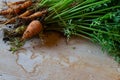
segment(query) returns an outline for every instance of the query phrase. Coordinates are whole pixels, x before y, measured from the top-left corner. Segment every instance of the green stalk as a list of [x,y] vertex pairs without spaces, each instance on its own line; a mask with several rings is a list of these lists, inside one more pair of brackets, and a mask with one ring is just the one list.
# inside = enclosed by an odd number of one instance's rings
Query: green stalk
[[57,13],[53,11],[56,10],[58,12],[67,8],[68,8],[68,7],[72,2],[73,4],[73,0],[61,0],[61,1],[57,3],[53,6],[49,7],[48,12],[52,12],[51,13],[47,18],[46,16],[45,20],[50,19],[51,19],[52,16],[57,15],[54,13]]
[[80,25],[76,25],[77,27],[87,29],[85,30],[90,30],[95,31],[106,34],[116,36],[120,37],[120,35],[118,34],[108,32],[96,29],[95,28],[87,27]]
[[[92,41],[92,39],[91,38],[81,34],[75,33],[73,33],[73,35],[80,36],[83,38],[84,38],[88,40]],[[80,30],[80,32],[81,32],[81,31]]]
[[81,3],[80,3],[72,8],[66,11],[62,12],[59,16],[66,14],[75,9],[78,8],[83,5],[96,1],[97,0],[87,0],[85,1]]
[[[59,16],[60,21],[62,22],[65,27],[67,25],[63,19]],[[58,14],[56,10],[53,10],[57,13],[55,14]]]
[[67,17],[62,18],[65,20],[76,18],[80,18],[88,15],[99,13],[101,13],[101,12],[113,9],[120,8],[120,6],[113,6],[115,7],[104,8],[106,9],[99,10],[92,12],[87,13],[79,15],[74,15],[76,16],[71,15]]
[[93,3],[83,6],[77,8],[73,10],[71,10],[71,9],[65,12],[60,14],[53,17],[53,19],[57,18],[59,16],[64,16],[62,15],[73,13],[81,10],[91,6],[102,4],[106,2],[106,1],[110,1],[108,0],[103,0],[105,1],[101,1]]

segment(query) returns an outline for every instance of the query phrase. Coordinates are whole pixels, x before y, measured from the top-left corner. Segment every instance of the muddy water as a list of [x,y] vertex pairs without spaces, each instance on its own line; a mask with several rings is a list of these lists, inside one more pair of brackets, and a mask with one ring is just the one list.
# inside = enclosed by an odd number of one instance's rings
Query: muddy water
[[57,33],[49,32],[44,35],[41,39],[35,38],[28,40],[21,50],[20,50],[14,54],[10,54],[12,53],[8,51],[9,47],[9,46],[2,41],[3,33],[2,35],[2,30],[0,30],[0,46],[1,44],[0,51],[0,80],[120,80],[120,68],[116,62],[110,57],[103,53],[98,45],[94,44],[91,42],[85,39],[77,37],[73,37],[68,43],[66,43],[66,39],[61,34]]

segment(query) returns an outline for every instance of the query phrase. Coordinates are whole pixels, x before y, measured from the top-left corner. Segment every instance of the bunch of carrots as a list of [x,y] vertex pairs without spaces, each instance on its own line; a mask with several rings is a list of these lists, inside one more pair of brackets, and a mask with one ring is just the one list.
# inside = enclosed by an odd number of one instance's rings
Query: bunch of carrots
[[[68,40],[72,35],[75,35],[83,37],[97,43],[101,46],[103,50],[108,52],[109,55],[113,56],[114,59],[118,62],[120,62],[120,1],[118,0],[27,0],[23,1],[19,1],[11,3],[5,3],[8,8],[8,9],[0,11],[0,15],[7,16],[5,15],[10,15],[10,17],[7,17],[9,19],[3,23],[6,24],[15,24],[15,29],[10,33],[14,33],[14,35],[8,34],[10,36],[16,36],[16,34],[20,34],[22,35],[20,40],[21,42],[31,38],[36,35],[40,33],[41,31],[54,30],[59,31],[63,33],[67,36]],[[51,25],[57,25],[55,26],[49,26]]]
[[[20,1],[11,3],[5,3],[7,7],[8,5],[8,9],[0,11],[0,15],[6,16],[7,15],[12,16],[11,18],[4,22],[5,26],[7,24],[14,24],[16,23],[17,25],[17,27],[19,27],[19,25],[21,26],[22,25],[28,25],[28,26],[24,32],[22,36],[21,41],[24,40],[25,40],[39,33],[42,29],[42,23],[38,20],[36,19],[40,17],[41,17],[46,14],[47,14],[47,10],[43,9],[45,10],[39,11],[35,11],[35,9],[27,9],[30,7],[35,4],[34,3],[32,0],[28,0],[24,1]],[[23,21],[23,24],[19,24],[20,22],[17,22],[19,20]],[[18,29],[16,30],[20,29],[20,28],[16,28]],[[27,23],[29,24],[26,24]]]

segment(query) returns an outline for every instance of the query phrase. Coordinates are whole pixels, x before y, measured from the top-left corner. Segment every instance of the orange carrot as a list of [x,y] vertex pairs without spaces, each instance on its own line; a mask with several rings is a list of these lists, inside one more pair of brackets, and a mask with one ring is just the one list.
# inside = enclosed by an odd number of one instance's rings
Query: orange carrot
[[6,10],[0,11],[0,15],[4,15],[13,14],[18,14],[20,11],[20,9],[14,8],[9,8]]
[[14,23],[16,19],[16,17],[13,18],[9,19],[11,20],[7,20],[4,24],[6,24],[4,25]]
[[42,30],[42,26],[41,22],[37,20],[33,20],[28,26],[24,33],[23,34],[22,39],[20,40],[25,40],[32,37],[37,34]]
[[17,17],[14,17],[4,23],[5,24],[7,24],[14,23],[17,18],[27,17],[28,16],[32,14],[32,10],[27,10],[27,11]]
[[47,10],[42,10],[44,11],[39,11],[34,13],[31,15],[27,17],[22,17],[22,19],[31,20],[33,20],[39,17],[44,16],[42,15],[47,13]]
[[11,7],[17,5],[23,4],[23,3],[27,1],[16,1],[18,2],[14,2],[6,3],[8,2],[4,3],[9,7]]
[[19,18],[26,17],[32,14],[34,12],[32,10],[28,10],[26,11],[22,14],[19,16],[17,17]]
[[32,5],[32,1],[30,0],[28,1],[27,1],[21,5],[20,4],[19,9],[25,9],[31,6]]
[[31,6],[32,5],[32,1],[27,1],[22,4],[17,6],[17,5],[11,8],[9,8],[6,10],[0,11],[0,15],[15,14],[17,14],[21,12],[22,10],[27,8]]

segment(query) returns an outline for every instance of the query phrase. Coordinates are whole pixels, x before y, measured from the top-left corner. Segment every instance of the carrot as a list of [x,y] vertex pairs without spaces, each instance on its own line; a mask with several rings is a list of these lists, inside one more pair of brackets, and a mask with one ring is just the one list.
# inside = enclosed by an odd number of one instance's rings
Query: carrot
[[11,7],[17,5],[23,4],[23,3],[27,1],[16,1],[18,2],[6,3],[8,2],[4,3],[9,7]]
[[15,8],[9,8],[6,10],[0,11],[0,15],[4,15],[13,14],[17,14],[22,10]]
[[28,1],[27,1],[21,5],[20,4],[19,9],[25,9],[31,6],[32,5],[32,1],[30,0]]
[[19,16],[19,18],[26,17],[32,14],[34,12],[32,10],[28,10],[26,11],[22,14]]
[[17,6],[17,5],[11,8],[9,8],[6,10],[0,11],[0,15],[15,14],[19,14],[22,10],[27,8],[31,6],[32,5],[32,1],[27,1],[22,4]]
[[24,33],[23,34],[22,39],[20,40],[25,40],[32,37],[37,34],[42,30],[42,26],[41,22],[37,20],[33,20],[28,26]]
[[14,23],[17,18],[27,17],[28,16],[32,14],[32,10],[28,10],[26,11],[22,14],[17,17],[14,17],[4,23],[5,24],[7,24]]
[[27,17],[22,17],[22,19],[29,20],[33,20],[39,17],[44,16],[42,15],[47,13],[47,10],[42,10],[44,11],[39,11],[34,13],[31,15]]
[[7,24],[14,23],[17,17],[13,17],[15,18],[12,18],[4,23],[6,25]]

